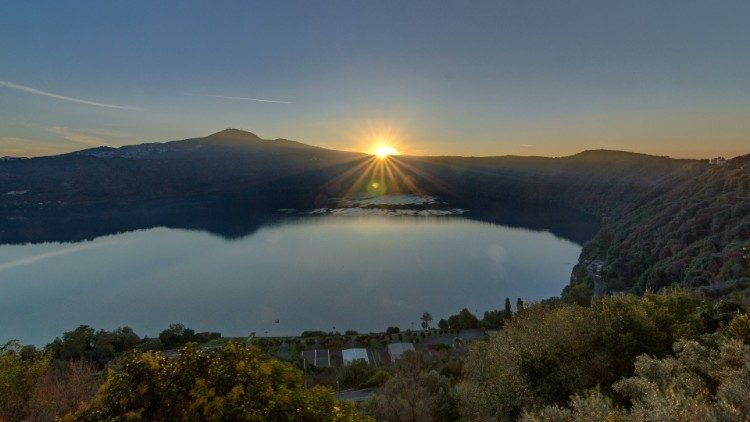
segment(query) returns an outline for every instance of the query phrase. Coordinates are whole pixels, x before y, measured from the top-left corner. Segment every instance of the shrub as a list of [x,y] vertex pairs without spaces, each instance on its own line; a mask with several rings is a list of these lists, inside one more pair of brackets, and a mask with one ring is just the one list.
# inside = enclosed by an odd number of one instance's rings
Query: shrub
[[472,346],[464,368],[465,380],[460,384],[461,397],[468,417],[478,418],[496,415],[507,418],[517,417],[522,409],[541,405],[564,404],[572,394],[602,385],[604,393],[618,399],[610,387],[617,379],[633,374],[635,357],[644,353],[661,358],[670,353],[672,344],[681,337],[694,338],[705,331],[700,312],[701,301],[685,291],[669,291],[660,294],[648,293],[644,297],[626,296],[601,298],[587,308],[577,305],[551,307],[539,304],[527,307],[524,312],[505,323],[504,335],[491,338],[488,342],[479,342]]
[[346,388],[351,388],[364,386],[375,374],[376,372],[375,368],[370,365],[366,362],[362,360],[354,360],[354,361],[346,365],[342,368],[341,379],[341,387]]
[[220,349],[202,350],[191,347],[181,349],[178,357],[172,359],[155,352],[128,355],[113,369],[108,372],[105,383],[94,398],[75,414],[69,414],[65,419],[90,421],[111,419],[152,420],[349,420],[357,418],[351,406],[336,402],[331,391],[323,387],[303,388],[301,371],[279,361],[263,357],[257,348],[229,343]]
[[48,353],[42,353],[26,351],[22,356],[22,347],[18,341],[11,341],[0,347],[0,420],[24,420],[28,413],[27,404],[34,385],[49,367],[50,358]]
[[559,405],[548,406],[536,411],[527,411],[521,416],[521,421],[577,421],[581,420],[636,421],[713,421],[746,420],[750,412],[750,403],[747,399],[750,395],[750,347],[736,339],[724,339],[717,348],[711,348],[692,340],[679,341],[673,346],[677,356],[659,359],[643,354],[636,359],[634,375],[623,379],[614,384],[614,389],[630,399],[630,408],[619,407],[597,389],[582,395],[572,395],[567,408]]
[[58,368],[50,369],[38,378],[31,391],[28,406],[29,419],[36,421],[49,421],[65,415],[78,409],[79,404],[91,399],[98,389],[100,384],[96,376],[96,367],[89,361],[70,361]]

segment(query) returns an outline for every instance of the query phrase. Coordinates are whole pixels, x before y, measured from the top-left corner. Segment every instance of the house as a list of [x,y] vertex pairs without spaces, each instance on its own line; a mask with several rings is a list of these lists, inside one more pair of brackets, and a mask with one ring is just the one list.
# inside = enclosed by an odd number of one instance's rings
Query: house
[[342,349],[342,360],[344,365],[350,364],[356,360],[362,360],[369,364],[373,364],[369,356],[367,349],[361,348]]
[[392,363],[399,359],[405,352],[410,351],[415,351],[414,345],[412,343],[400,342],[398,343],[392,343],[387,345],[388,354]]

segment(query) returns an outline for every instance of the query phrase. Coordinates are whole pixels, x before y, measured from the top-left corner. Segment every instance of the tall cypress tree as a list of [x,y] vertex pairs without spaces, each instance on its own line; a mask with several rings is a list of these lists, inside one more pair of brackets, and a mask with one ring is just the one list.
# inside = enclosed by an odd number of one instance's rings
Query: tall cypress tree
[[506,319],[510,319],[512,316],[511,302],[508,296],[505,299],[505,317]]

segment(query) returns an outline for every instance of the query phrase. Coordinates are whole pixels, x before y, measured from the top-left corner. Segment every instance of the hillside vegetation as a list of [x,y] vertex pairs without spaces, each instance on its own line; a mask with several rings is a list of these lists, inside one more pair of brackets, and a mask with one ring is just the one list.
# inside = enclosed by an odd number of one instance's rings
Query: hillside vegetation
[[[267,338],[254,338],[250,344],[230,342],[216,348],[212,333],[196,333],[179,325],[172,325],[155,339],[141,339],[129,328],[106,331],[83,326],[66,333],[41,350],[11,342],[0,347],[0,420],[155,420],[268,420],[353,421],[357,420],[416,421],[494,420],[555,421],[603,420],[616,421],[743,421],[750,417],[750,318],[742,304],[728,300],[714,300],[687,289],[667,289],[662,292],[597,298],[588,306],[567,304],[558,299],[521,306],[517,313],[505,312],[502,333],[470,344],[468,349],[454,350],[449,346],[404,354],[395,364],[372,367],[362,362],[341,368],[338,379],[326,379],[325,372],[303,364],[298,356],[272,355],[276,347],[264,347]],[[378,392],[359,406],[335,400],[330,386],[340,383],[344,386],[368,385]],[[178,353],[153,350],[156,345],[181,345]],[[476,327],[477,319],[464,309],[458,317]]]
[[[607,222],[593,240],[584,246],[580,261],[574,270],[572,283],[565,293],[570,299],[579,299],[595,289],[601,292],[624,290],[641,293],[647,289],[653,289],[676,284],[697,289],[716,296],[734,292],[747,292],[750,281],[750,155],[736,158],[721,166],[709,167],[696,176],[680,182],[667,191],[638,202],[625,204],[618,216]],[[598,260],[602,268],[594,268]]]

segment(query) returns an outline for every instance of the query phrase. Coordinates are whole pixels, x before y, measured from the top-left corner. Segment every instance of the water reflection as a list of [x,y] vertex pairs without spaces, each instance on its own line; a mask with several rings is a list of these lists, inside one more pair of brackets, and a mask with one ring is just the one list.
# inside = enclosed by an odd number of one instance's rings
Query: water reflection
[[[15,338],[40,344],[82,323],[105,329],[129,324],[143,335],[155,335],[170,323],[180,321],[198,330],[222,331],[225,335],[246,335],[252,331],[294,335],[305,329],[380,330],[392,324],[407,328],[426,310],[441,318],[466,306],[479,312],[502,307],[505,296],[535,300],[559,294],[581,249],[579,245],[548,232],[514,228],[460,217],[344,218],[337,217],[277,218],[238,218],[246,224],[213,225],[221,219],[193,220],[194,215],[182,214],[180,229],[162,227],[132,231],[128,225],[120,226],[126,232],[73,243],[8,244],[0,246],[0,341]],[[37,232],[37,239],[71,240],[77,223],[72,226]],[[97,231],[115,221],[129,221],[113,212]]]
[[[27,212],[22,215],[0,215],[0,244],[18,244],[48,242],[76,242],[130,231],[161,227],[205,231],[229,239],[241,238],[252,234],[262,227],[290,223],[303,217],[296,215],[289,215],[283,205],[201,200],[200,201],[148,202],[123,206],[115,204],[90,205],[83,207],[67,207],[47,212]],[[469,202],[459,205],[467,209],[460,212],[463,217],[505,226],[549,231],[559,237],[572,241],[581,245],[594,236],[600,224],[592,217],[574,210],[558,207],[546,208],[499,202],[475,204]]]

